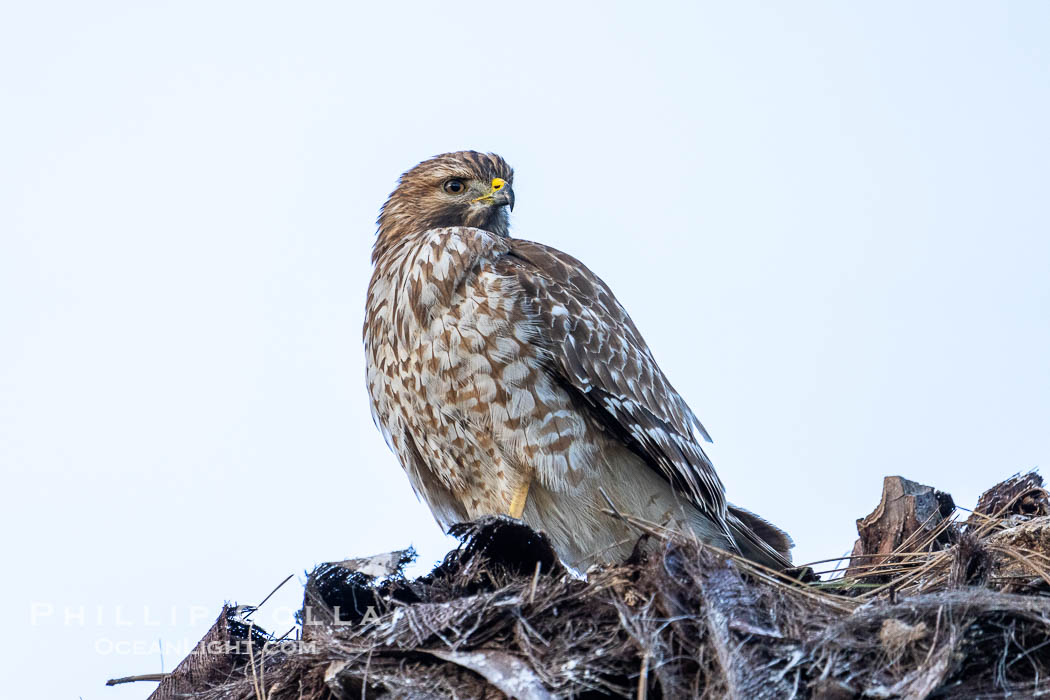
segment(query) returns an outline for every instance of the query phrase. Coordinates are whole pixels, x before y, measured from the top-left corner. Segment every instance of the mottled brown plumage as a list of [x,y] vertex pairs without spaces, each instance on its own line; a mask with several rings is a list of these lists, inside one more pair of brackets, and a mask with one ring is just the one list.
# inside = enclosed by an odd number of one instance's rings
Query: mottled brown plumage
[[727,504],[721,482],[699,443],[706,431],[663,374],[633,322],[605,284],[576,259],[549,246],[508,237],[508,209],[513,207],[513,171],[500,156],[467,151],[440,155],[406,172],[382,209],[373,257],[375,270],[369,286],[364,333],[368,385],[375,421],[404,467],[417,494],[428,503],[441,527],[486,514],[511,514],[548,533],[566,562],[578,567],[625,557],[636,539],[629,526],[607,513],[609,499],[618,511],[675,528],[773,567],[787,566],[791,539],[761,518]]

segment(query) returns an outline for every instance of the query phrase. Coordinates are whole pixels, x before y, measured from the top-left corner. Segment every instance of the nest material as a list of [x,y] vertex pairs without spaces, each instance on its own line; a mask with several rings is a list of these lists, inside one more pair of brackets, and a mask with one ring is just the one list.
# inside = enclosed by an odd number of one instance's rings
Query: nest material
[[1031,697],[1050,689],[1050,507],[1040,479],[1032,473],[1003,483],[988,493],[966,523],[937,505],[938,520],[915,521],[913,532],[893,532],[902,541],[893,549],[877,543],[878,556],[838,580],[812,583],[761,569],[706,546],[651,529],[644,547],[622,565],[593,569],[584,579],[563,568],[544,536],[511,519],[486,518],[456,530],[463,543],[427,576],[410,581],[401,573],[411,551],[321,565],[308,578],[299,639],[278,641],[244,624],[240,609],[227,607],[204,641],[232,637],[240,643],[219,654],[192,655],[158,687],[152,698],[194,697],[219,699],[424,698],[581,697],[822,698]]

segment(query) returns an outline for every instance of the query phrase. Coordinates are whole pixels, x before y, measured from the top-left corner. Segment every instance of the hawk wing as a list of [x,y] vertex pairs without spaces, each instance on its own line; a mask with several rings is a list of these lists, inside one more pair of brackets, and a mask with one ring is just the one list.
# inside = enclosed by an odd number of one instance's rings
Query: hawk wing
[[546,368],[571,393],[579,397],[601,424],[667,479],[702,512],[734,539],[726,527],[727,509],[723,485],[697,439],[711,440],[704,428],[659,368],[639,331],[606,284],[575,258],[542,244],[510,238],[510,251],[495,262],[500,273],[516,280],[523,294],[526,313],[531,315],[545,359]]

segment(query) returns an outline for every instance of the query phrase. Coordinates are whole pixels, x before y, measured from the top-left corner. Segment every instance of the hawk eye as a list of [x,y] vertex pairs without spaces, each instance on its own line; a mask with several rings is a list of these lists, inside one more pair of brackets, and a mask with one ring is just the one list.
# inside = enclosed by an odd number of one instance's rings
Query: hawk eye
[[459,194],[466,190],[464,183],[458,179],[450,179],[444,183],[444,190],[450,194]]

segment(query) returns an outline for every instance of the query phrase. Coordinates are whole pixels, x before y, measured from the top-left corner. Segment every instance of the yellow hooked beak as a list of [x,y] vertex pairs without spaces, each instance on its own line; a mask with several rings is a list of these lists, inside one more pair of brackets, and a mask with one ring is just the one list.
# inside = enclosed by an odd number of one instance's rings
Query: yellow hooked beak
[[514,194],[510,184],[503,179],[497,177],[492,180],[489,192],[486,194],[473,200],[475,202],[483,202],[498,206],[508,205],[511,211],[514,206]]

